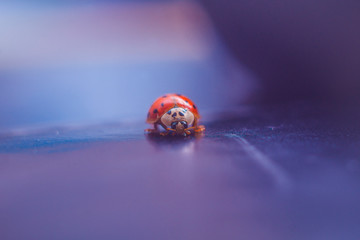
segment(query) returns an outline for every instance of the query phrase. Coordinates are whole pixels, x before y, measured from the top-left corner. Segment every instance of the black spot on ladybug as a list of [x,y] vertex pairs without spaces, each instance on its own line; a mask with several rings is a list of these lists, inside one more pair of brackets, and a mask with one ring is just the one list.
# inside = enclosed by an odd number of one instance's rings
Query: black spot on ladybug
[[194,104],[193,107],[195,110],[197,108]]
[[159,110],[155,109],[153,111],[154,114],[158,113],[158,111]]
[[188,104],[189,102],[186,100],[185,102]]
[[163,95],[162,98],[166,98],[167,96],[168,95]]
[[164,107],[164,103],[161,103],[161,107]]
[[177,113],[175,111],[172,115],[172,117],[176,117],[177,115]]
[[183,112],[179,112],[180,117],[181,116],[184,116],[184,113]]
[[166,113],[170,115],[171,114],[171,110],[170,110]]

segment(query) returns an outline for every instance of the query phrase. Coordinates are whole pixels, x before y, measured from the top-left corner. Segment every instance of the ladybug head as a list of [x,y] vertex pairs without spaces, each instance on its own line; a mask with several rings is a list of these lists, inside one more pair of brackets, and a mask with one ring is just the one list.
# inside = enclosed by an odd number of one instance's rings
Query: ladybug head
[[175,130],[177,134],[181,135],[185,132],[183,131],[188,128],[188,125],[186,121],[173,121],[171,124],[171,128]]
[[162,123],[168,127],[175,130],[178,135],[184,135],[185,133],[185,129],[186,129],[192,125],[194,121],[194,114],[190,111],[186,109],[178,107],[174,107],[164,114],[161,118]]

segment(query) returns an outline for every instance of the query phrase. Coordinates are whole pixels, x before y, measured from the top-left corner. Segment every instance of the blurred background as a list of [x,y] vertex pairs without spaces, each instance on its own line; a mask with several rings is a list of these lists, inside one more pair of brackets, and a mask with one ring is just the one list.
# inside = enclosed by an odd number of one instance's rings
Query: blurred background
[[71,124],[84,124],[143,119],[148,108],[155,98],[166,92],[180,92],[192,98],[206,113],[242,104],[258,104],[307,100],[314,102],[341,103],[349,104],[359,101],[360,85],[360,27],[360,2],[351,0],[341,1],[332,0],[300,1],[295,0],[270,2],[264,0],[246,1],[230,0],[225,3],[213,0],[193,1],[155,0],[145,1],[105,0],[72,1],[38,0],[30,1],[18,0],[1,0],[0,5],[0,131],[17,128]]
[[[77,239],[157,239],[206,240],[233,239],[360,240],[360,157],[360,114],[357,110],[360,103],[360,1],[356,0],[196,0],[0,0],[0,240]],[[172,92],[186,94],[198,105],[206,130],[205,135],[199,138],[173,139],[151,137],[143,134],[148,108],[157,97]]]
[[0,90],[0,129],[73,124],[93,124],[122,121],[144,121],[149,107],[155,99],[165,93],[178,92],[189,96],[205,111],[221,108],[229,104],[242,102],[250,96],[255,82],[250,71],[231,57],[217,35],[207,13],[199,3],[183,1],[34,1],[30,3],[26,1],[11,1],[1,3],[0,11],[1,47],[0,66],[1,85]]

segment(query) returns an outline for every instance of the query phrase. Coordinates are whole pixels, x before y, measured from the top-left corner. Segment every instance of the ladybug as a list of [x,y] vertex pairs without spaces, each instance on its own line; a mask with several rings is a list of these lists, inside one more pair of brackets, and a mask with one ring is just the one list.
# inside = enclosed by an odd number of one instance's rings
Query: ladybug
[[[180,94],[166,94],[156,99],[154,103],[151,106],[148,113],[146,122],[154,125],[154,129],[146,129],[145,131],[149,133],[158,133],[164,136],[169,134],[174,135],[186,136],[195,133],[199,133],[204,131],[205,127],[197,124],[200,117],[198,110],[195,104],[188,98]],[[158,128],[159,125],[165,129],[165,132],[160,132]]]

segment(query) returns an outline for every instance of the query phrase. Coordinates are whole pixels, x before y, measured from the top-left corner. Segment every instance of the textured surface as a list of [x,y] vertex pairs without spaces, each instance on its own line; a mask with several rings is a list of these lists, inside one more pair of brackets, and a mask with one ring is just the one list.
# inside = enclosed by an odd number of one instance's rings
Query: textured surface
[[228,113],[226,120],[205,122],[207,129],[206,135],[201,138],[176,139],[146,138],[142,132],[146,126],[141,124],[119,124],[76,129],[63,129],[57,128],[35,133],[22,133],[3,135],[0,140],[0,239],[230,239],[359,239],[360,208],[359,204],[360,194],[359,127],[356,118],[348,115],[321,115],[318,108],[310,110],[300,106],[282,107]]

